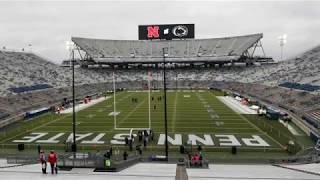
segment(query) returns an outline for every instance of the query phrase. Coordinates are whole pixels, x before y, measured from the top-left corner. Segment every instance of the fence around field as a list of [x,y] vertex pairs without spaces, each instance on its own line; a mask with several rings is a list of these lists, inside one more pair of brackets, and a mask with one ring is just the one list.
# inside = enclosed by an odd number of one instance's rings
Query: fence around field
[[[82,168],[97,168],[101,170],[102,169],[112,171],[119,171],[130,166],[135,164],[141,161],[141,157],[139,156],[129,156],[126,161],[121,159],[115,158],[113,158],[109,160],[101,154],[97,153],[64,153],[66,154],[62,154],[58,155],[58,161],[57,163],[59,168],[66,168],[70,167],[71,168],[75,167]],[[6,157],[8,165],[9,164],[22,164],[20,165],[34,164],[39,163],[39,159],[38,155],[11,155]],[[110,162],[107,166],[106,161]]]
[[[127,158],[129,159],[125,160],[119,159],[119,157],[113,158],[109,160],[101,154],[91,153],[74,153],[76,154],[70,153],[66,153],[68,154],[60,155],[58,161],[58,166],[63,167],[71,167],[92,168],[107,169],[117,171],[132,165],[139,162],[140,160],[140,156],[132,156]],[[106,161],[110,163],[108,166],[106,163]]]
[[6,119],[0,121],[0,128],[2,128],[13,123],[18,121],[24,118],[25,114],[26,113],[21,113],[19,114],[18,114],[12,117],[10,116]]
[[[274,153],[285,153],[284,149],[277,147],[255,147],[242,146],[236,147],[238,152],[251,153],[249,152],[263,153],[267,152]],[[104,151],[110,147],[110,145],[82,145],[78,144],[76,149],[80,152],[91,152]],[[202,146],[202,151],[208,153],[214,153],[218,152],[231,153],[233,147],[229,146]],[[148,154],[163,153],[165,148],[164,145],[148,145],[146,148],[142,147],[143,154]],[[64,144],[40,144],[42,150],[56,150],[62,152],[67,152],[66,145]],[[5,150],[12,152],[12,150],[16,151],[18,154],[18,144],[5,144],[0,144],[0,149]],[[136,146],[142,146],[136,143],[133,147],[132,151],[130,151],[130,147],[123,145],[112,145],[112,147],[122,151],[126,151],[131,152],[136,152]],[[24,150],[20,151],[19,152],[25,152],[23,151],[32,152],[36,152],[37,150],[38,144],[24,143]],[[184,146],[186,153],[190,152],[191,153],[196,153],[198,146],[194,145],[193,146],[189,145]],[[169,153],[180,153],[180,146],[169,146]],[[70,153],[70,148],[69,151]]]
[[[109,160],[105,158],[103,154],[97,153],[92,153],[66,153],[58,155],[58,166],[61,168],[72,168],[76,167],[81,168],[95,168],[101,171],[120,171],[137,163],[142,162],[160,162],[167,163],[164,159],[154,158],[157,156],[149,157],[147,156],[131,155],[124,161],[122,156],[114,156]],[[206,168],[209,163],[222,163],[227,164],[242,163],[265,164],[288,164],[292,163],[296,164],[315,163],[320,163],[320,158],[319,154],[310,154],[308,155],[300,156],[282,157],[266,159],[261,158],[257,157],[240,157],[234,156],[234,158],[227,158],[222,156],[218,156],[214,158],[206,158],[202,161]],[[22,165],[33,164],[39,163],[39,159],[38,155],[11,155],[7,157],[7,164],[18,164]],[[187,156],[183,155],[184,156],[169,156],[168,162],[171,163],[183,164],[188,163]]]
[[9,164],[23,164],[21,165],[28,164],[35,164],[39,162],[39,158],[38,155],[11,155],[6,157],[8,165]]

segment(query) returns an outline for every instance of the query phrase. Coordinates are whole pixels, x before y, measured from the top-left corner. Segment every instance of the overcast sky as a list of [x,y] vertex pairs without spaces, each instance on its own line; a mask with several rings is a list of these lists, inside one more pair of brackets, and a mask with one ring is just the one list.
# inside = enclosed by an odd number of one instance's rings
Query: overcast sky
[[305,1],[243,2],[238,2],[178,1],[110,1],[106,2],[96,1],[72,1],[67,2],[58,1],[14,1],[0,1],[0,47],[6,46],[7,49],[21,49],[31,44],[34,52],[57,63],[68,57],[68,53],[65,48],[65,41],[70,40],[72,36],[108,39],[138,39],[138,24],[195,23],[195,38],[209,38],[240,35],[255,33],[263,33],[264,37],[262,41],[266,54],[278,59],[280,55],[279,36],[285,33],[288,37],[285,47],[285,58],[293,57],[315,46],[320,44],[320,2],[314,1]]

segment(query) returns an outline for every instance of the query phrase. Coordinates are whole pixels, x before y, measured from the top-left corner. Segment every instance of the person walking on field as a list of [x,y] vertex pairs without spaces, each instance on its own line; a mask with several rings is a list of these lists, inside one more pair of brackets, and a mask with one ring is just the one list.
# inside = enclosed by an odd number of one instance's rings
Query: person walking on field
[[48,174],[46,172],[47,164],[45,154],[43,150],[40,150],[39,158],[42,168],[42,173],[44,174]]
[[51,169],[51,174],[54,174],[54,171],[57,175],[57,157],[56,153],[52,150],[51,150],[49,155],[48,158],[48,162],[50,163]]

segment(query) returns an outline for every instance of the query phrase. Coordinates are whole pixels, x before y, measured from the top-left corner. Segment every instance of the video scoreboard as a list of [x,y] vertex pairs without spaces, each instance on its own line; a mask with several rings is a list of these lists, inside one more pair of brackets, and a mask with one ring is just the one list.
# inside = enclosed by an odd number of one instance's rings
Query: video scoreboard
[[180,39],[185,39],[194,38],[194,24],[164,24],[160,25],[140,25],[138,26],[139,34],[139,40],[144,40],[161,39],[165,40]]

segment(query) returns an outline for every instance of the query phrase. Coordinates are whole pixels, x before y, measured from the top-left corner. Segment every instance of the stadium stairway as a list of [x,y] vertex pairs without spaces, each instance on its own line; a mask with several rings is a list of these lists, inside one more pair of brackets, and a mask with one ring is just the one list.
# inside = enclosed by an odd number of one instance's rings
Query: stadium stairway
[[181,165],[177,164],[176,171],[176,175],[175,180],[188,180],[188,176],[187,174],[186,167],[183,165]]

